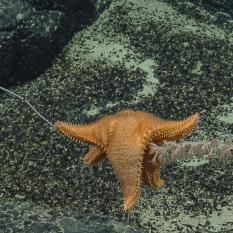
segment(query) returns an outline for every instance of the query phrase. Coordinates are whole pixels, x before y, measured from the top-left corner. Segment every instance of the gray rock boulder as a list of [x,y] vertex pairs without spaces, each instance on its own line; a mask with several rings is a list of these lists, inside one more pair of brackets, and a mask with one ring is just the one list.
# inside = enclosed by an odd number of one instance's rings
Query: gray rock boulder
[[89,215],[81,215],[75,211],[70,211],[64,210],[57,208],[41,208],[35,207],[32,203],[28,202],[6,201],[0,200],[0,217],[1,221],[0,226],[0,233],[12,232],[23,233],[47,233],[54,232],[61,233],[59,232],[68,233],[141,233],[145,232],[145,231],[136,226],[129,225],[118,221],[111,218],[107,216]]
[[75,31],[82,29],[84,25],[88,23],[90,19],[94,16],[95,9],[92,2],[80,0],[80,1],[59,1],[13,0],[0,0],[0,85],[7,87],[18,83],[22,83],[32,78],[37,76],[49,66],[54,58],[69,40]]

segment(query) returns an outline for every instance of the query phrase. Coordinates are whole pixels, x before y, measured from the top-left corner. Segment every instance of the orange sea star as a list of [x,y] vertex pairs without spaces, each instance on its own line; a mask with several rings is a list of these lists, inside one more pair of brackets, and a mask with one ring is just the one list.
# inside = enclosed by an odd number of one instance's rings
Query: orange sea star
[[86,165],[91,165],[95,164],[102,159],[106,157],[110,162],[117,178],[122,186],[124,194],[124,209],[125,211],[133,207],[133,206],[139,198],[141,185],[141,181],[151,187],[162,187],[164,182],[160,177],[160,162],[151,163],[152,157],[149,153],[149,143],[161,144],[165,141],[170,141],[180,139],[187,135],[196,125],[199,117],[197,113],[182,121],[164,120],[154,116],[148,112],[129,110],[124,110],[111,115],[105,116],[93,123],[88,125],[75,125],[62,122],[56,122],[55,127],[63,134],[73,139],[85,142],[92,145],[89,152],[85,156],[83,160]]

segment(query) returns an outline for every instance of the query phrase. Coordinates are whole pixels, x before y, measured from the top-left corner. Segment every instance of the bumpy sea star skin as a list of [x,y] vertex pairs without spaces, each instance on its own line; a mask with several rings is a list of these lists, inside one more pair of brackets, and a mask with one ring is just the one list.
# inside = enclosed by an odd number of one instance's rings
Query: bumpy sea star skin
[[160,162],[151,163],[152,157],[149,153],[149,143],[152,142],[158,144],[168,141],[180,139],[186,136],[197,124],[199,117],[197,113],[181,121],[164,120],[154,116],[148,112],[129,110],[124,110],[111,115],[106,116],[91,124],[87,125],[77,125],[60,122],[55,122],[55,128],[64,135],[72,139],[81,141],[92,145],[89,152],[85,156],[83,160],[86,165],[93,165],[105,157],[110,161],[116,176],[122,186],[124,194],[124,210],[126,211],[133,207],[133,206],[139,198],[141,185],[141,181],[151,187],[163,187],[164,181],[160,179]]

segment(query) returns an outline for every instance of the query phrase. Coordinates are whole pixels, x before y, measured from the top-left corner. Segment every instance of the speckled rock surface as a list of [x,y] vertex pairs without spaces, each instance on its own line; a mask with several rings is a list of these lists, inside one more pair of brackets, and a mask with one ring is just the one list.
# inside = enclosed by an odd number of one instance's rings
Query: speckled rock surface
[[[12,89],[35,105],[40,112],[53,122],[60,120],[77,123],[88,123],[106,114],[127,108],[144,110],[166,119],[181,119],[195,112],[199,112],[201,119],[198,128],[187,140],[211,140],[214,136],[222,140],[233,137],[233,50],[232,15],[227,7],[228,2],[216,11],[216,1],[210,1],[206,4],[184,1],[179,2],[148,0],[114,0],[93,24],[75,35],[51,67],[37,79]],[[225,161],[214,160],[207,162],[183,161],[162,168],[162,177],[166,182],[165,186],[160,190],[143,187],[140,200],[129,216],[122,212],[122,193],[108,161],[105,161],[90,171],[82,165],[81,159],[87,150],[87,145],[71,141],[55,133],[24,104],[4,93],[0,93],[0,140],[0,156],[1,165],[0,188],[1,196],[8,199],[15,199],[19,195],[22,201],[30,200],[39,205],[77,210],[87,216],[93,214],[110,216],[139,226],[149,232],[233,232],[233,160]],[[226,15],[224,22],[216,20],[220,15]],[[183,9],[193,9],[188,11]]]

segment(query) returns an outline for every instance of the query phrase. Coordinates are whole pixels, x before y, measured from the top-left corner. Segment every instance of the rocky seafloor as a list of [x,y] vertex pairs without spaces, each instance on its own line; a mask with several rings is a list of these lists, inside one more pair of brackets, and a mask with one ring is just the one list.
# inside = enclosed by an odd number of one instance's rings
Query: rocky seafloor
[[[64,49],[45,72],[34,80],[12,87],[11,90],[23,96],[29,101],[45,116],[53,122],[60,120],[81,124],[91,122],[104,115],[128,108],[150,112],[164,119],[182,119],[196,112],[200,113],[200,121],[198,127],[187,140],[210,140],[216,137],[220,140],[233,137],[233,3],[226,1],[209,0],[204,2],[200,1],[138,0],[114,0],[110,2],[105,0],[109,5],[91,25],[76,33]],[[222,161],[217,158],[210,161],[182,161],[162,167],[161,176],[166,182],[163,188],[154,190],[143,186],[140,200],[128,215],[122,211],[122,192],[109,162],[105,161],[91,170],[83,166],[81,159],[88,149],[87,145],[72,141],[56,133],[22,102],[5,93],[0,92],[0,232],[60,232],[93,232],[87,227],[83,229],[75,224],[86,217],[94,221],[99,232],[113,232],[111,227],[101,228],[103,221],[118,221],[126,227],[130,224],[133,232],[159,232],[233,232],[233,160]],[[60,228],[62,222],[67,226]],[[35,219],[28,223],[28,218]]]

